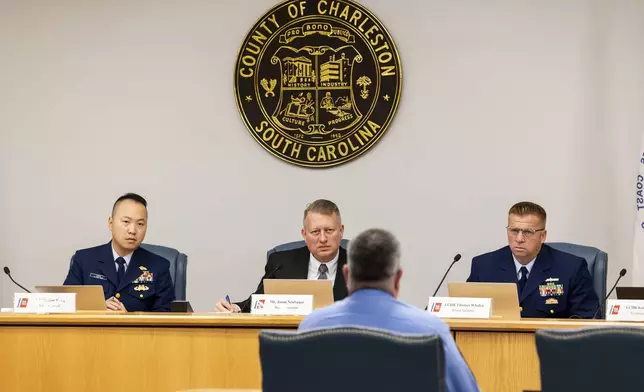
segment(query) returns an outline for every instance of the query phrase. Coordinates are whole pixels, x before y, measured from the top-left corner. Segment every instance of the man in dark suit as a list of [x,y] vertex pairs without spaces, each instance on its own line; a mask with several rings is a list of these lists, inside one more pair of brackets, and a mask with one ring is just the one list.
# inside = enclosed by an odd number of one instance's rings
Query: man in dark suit
[[[347,287],[341,270],[346,263],[346,250],[340,247],[344,229],[339,209],[336,204],[328,200],[321,199],[313,202],[304,211],[303,227],[301,233],[307,246],[288,251],[276,252],[270,255],[266,264],[264,277],[259,283],[254,294],[264,294],[263,279],[303,279],[315,280],[324,279],[333,281],[334,300],[338,301],[347,297]],[[242,302],[231,303],[224,299],[220,300],[216,305],[216,310],[220,312],[250,312],[251,296]]]
[[545,244],[546,236],[546,212],[541,206],[530,202],[520,202],[510,208],[507,230],[509,246],[476,257],[472,260],[471,273],[467,282],[487,282],[516,283],[519,296],[522,317],[545,318],[593,318],[599,304],[599,300],[593,288],[592,281],[585,259],[557,250]]
[[106,301],[106,309],[113,311],[170,311],[170,304],[174,299],[174,287],[170,274],[168,260],[141,248],[140,245],[145,238],[148,217],[146,200],[137,194],[129,193],[120,197],[113,205],[112,214],[107,221],[112,235],[112,241],[104,245],[77,251],[75,255],[64,285],[102,285]]

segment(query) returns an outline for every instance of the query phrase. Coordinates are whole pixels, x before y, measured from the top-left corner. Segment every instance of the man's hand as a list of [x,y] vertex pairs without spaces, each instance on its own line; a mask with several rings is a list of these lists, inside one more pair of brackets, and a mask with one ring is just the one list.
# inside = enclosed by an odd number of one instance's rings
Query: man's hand
[[107,311],[112,311],[127,312],[127,311],[124,305],[117,298],[113,297],[112,297],[105,301]]
[[216,305],[216,311],[218,312],[231,313],[237,313],[241,312],[241,310],[239,306],[235,304],[233,304],[229,302],[224,299],[220,299]]

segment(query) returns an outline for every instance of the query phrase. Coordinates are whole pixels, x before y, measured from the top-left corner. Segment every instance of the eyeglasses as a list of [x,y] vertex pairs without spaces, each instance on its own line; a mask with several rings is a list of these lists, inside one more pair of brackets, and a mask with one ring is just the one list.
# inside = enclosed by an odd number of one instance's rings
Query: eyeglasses
[[506,227],[507,230],[509,234],[516,237],[520,234],[523,234],[524,238],[529,238],[533,237],[536,233],[541,231],[545,231],[545,228],[541,229],[525,229]]

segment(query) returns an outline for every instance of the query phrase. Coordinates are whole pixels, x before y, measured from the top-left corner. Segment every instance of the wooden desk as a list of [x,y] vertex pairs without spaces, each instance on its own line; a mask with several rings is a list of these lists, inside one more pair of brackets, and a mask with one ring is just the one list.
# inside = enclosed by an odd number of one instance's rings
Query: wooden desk
[[[17,315],[0,313],[0,391],[61,392],[90,392],[111,391],[162,392],[206,388],[261,389],[261,372],[258,354],[258,334],[263,329],[295,329],[302,317],[268,317],[232,314],[127,314]],[[483,391],[498,392],[540,389],[538,360],[534,342],[534,332],[540,328],[572,328],[601,325],[624,325],[599,321],[539,320],[514,321],[476,320],[448,320],[459,348],[468,362]]]
[[[488,392],[515,392],[527,390],[540,390],[540,367],[535,342],[535,333],[537,329],[557,329],[624,325],[624,323],[608,322],[601,320],[570,320],[528,319],[512,321],[488,320],[454,320],[447,320],[454,335],[456,343],[475,376],[482,391]],[[627,323],[629,324],[644,327],[644,323]]]
[[211,389],[193,389],[189,390],[179,391],[177,392],[262,392],[261,390],[257,390],[253,389],[254,390],[244,389],[226,389],[215,388]]
[[30,315],[0,314],[0,392],[22,391],[39,392],[98,392],[102,391],[173,392],[180,390],[206,388],[261,389],[261,372],[258,353],[258,334],[263,329],[296,329],[302,317],[255,317],[247,315],[187,314],[120,314]]

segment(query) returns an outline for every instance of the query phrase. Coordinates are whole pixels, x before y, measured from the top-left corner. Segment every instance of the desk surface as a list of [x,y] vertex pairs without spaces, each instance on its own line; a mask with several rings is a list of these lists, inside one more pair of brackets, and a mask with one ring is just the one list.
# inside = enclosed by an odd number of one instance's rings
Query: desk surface
[[[43,315],[0,313],[0,326],[23,325],[58,325],[81,326],[128,326],[171,327],[240,327],[263,328],[297,328],[303,316],[258,316],[246,314],[210,313],[135,313],[118,314],[103,312],[82,312],[74,314],[51,314]],[[544,328],[553,329],[610,326],[622,326],[626,325],[644,327],[644,323],[618,322],[610,322],[603,320],[555,319],[533,319],[511,320],[485,319],[445,319],[453,331],[498,331],[531,332]]]
[[[180,392],[261,392],[261,390],[257,389],[222,389],[216,388],[214,389],[193,389],[181,391],[177,391]],[[525,392],[529,392],[531,391],[527,391]]]
[[120,313],[98,312],[79,312],[74,314],[45,314],[41,315],[5,313],[0,313],[0,326],[23,325],[57,325],[80,326],[126,326],[159,327],[227,327],[262,328],[267,327],[290,328],[297,328],[303,316],[257,316],[246,314],[214,313]]
[[[29,315],[25,314],[0,313],[0,366],[4,375],[0,380],[0,391],[7,392],[28,390],[34,392],[98,392],[120,390],[139,392],[173,392],[198,388],[257,388],[261,386],[258,333],[264,329],[296,329],[303,317],[291,316],[254,316],[247,314],[190,313],[126,313],[84,312],[74,314]],[[557,320],[545,319],[499,320],[451,319],[446,321],[453,331],[457,345],[472,369],[483,391],[499,392],[540,389],[539,364],[535,344],[535,331],[542,328],[577,328],[593,326],[635,326],[644,327],[644,323],[621,323],[598,320]],[[128,371],[123,373],[123,361],[127,361]]]

